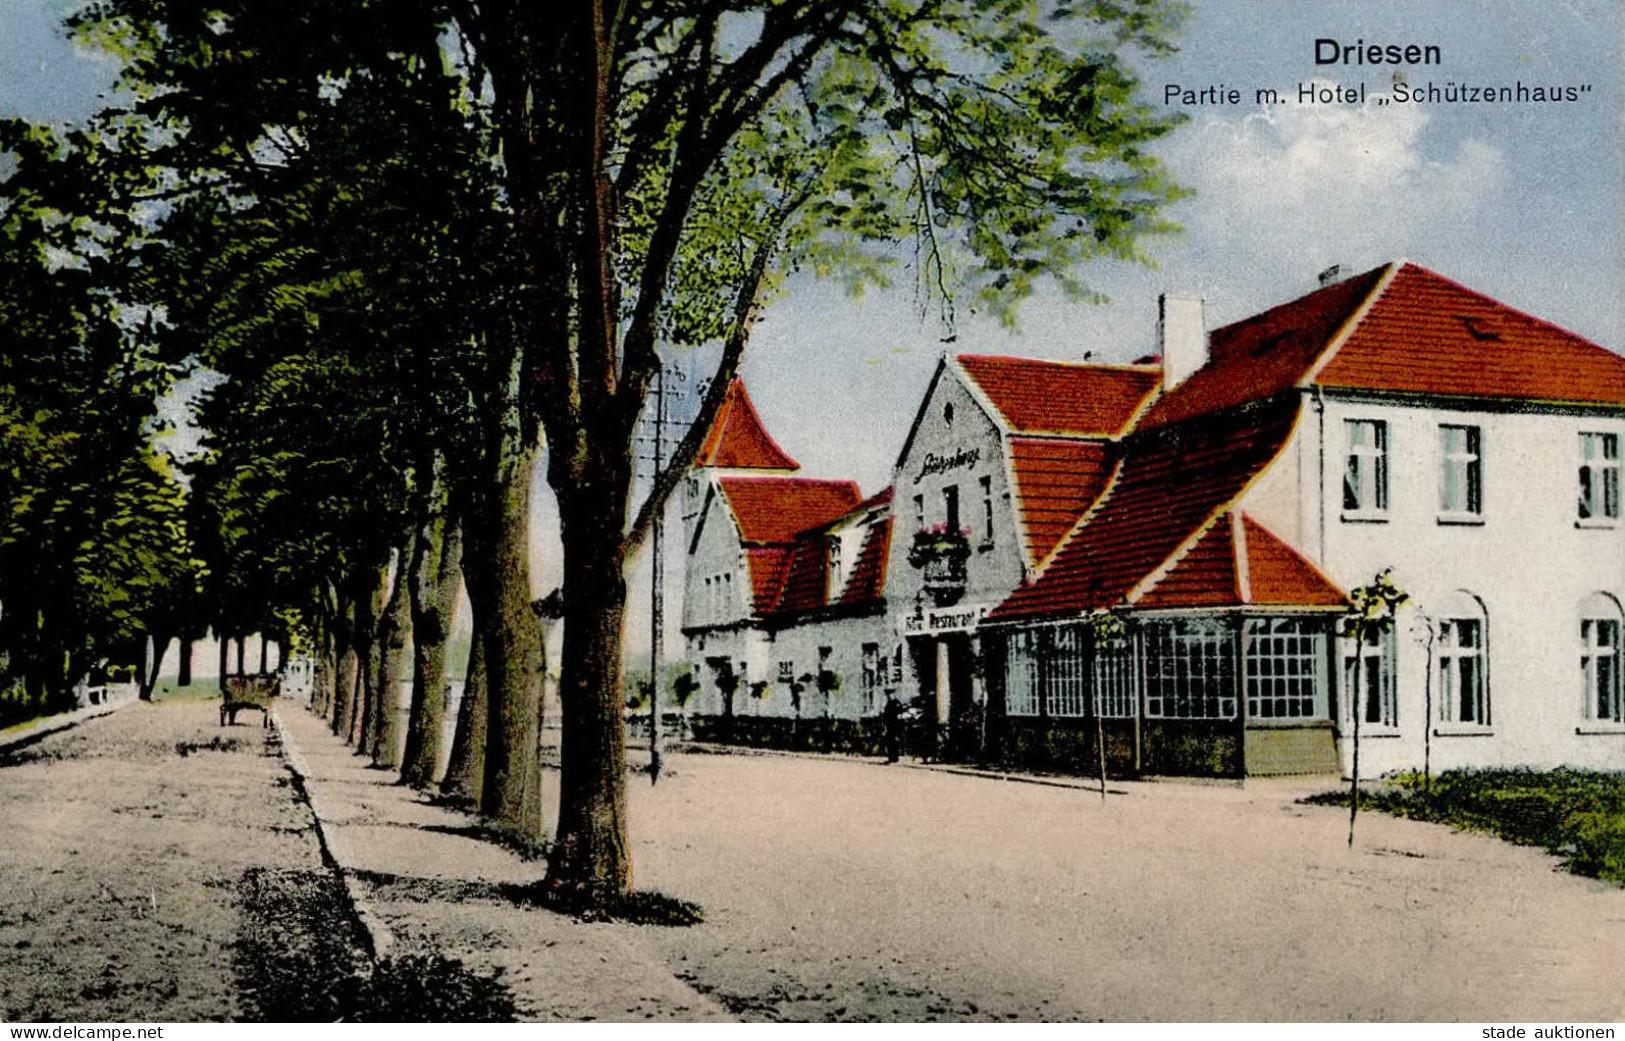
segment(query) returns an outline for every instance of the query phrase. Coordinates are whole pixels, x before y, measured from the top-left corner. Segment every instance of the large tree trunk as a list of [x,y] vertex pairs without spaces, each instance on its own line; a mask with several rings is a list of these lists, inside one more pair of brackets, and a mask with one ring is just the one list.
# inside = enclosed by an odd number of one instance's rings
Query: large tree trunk
[[548,872],[548,886],[568,899],[598,904],[612,903],[632,887],[632,870],[627,827],[621,643],[626,605],[625,559],[619,534],[624,523],[626,482],[612,474],[559,497],[564,568],[564,628],[561,687],[562,733],[559,821]]
[[411,638],[409,573],[415,539],[411,538],[396,551],[394,572],[388,605],[379,626],[378,721],[371,752],[374,764],[394,769],[401,764],[404,733],[399,705],[400,678],[405,674],[407,645]]
[[379,609],[387,593],[388,567],[379,567],[375,573],[376,577],[362,592],[358,601],[355,631],[358,677],[357,681],[356,716],[352,739],[356,753],[370,756],[376,736],[379,713],[379,693],[377,689],[379,644],[377,637]]
[[[489,712],[489,703],[485,679],[485,625],[477,609],[474,613],[474,625],[463,690],[446,774],[440,785],[440,792],[443,797],[478,807],[482,799]],[[465,560],[465,584],[468,566]]]
[[532,609],[529,576],[530,487],[537,453],[532,449],[510,455],[501,466],[499,479],[484,489],[470,515],[470,523],[478,525],[477,547],[472,558],[470,596],[479,600],[475,614],[484,621],[484,663],[488,710],[481,811],[521,844],[539,845],[545,837],[535,763],[541,678],[538,622]]
[[435,483],[430,510],[417,536],[409,583],[413,636],[413,690],[402,768],[402,782],[424,789],[434,783],[442,750],[447,688],[445,649],[459,600],[462,550],[461,529],[447,507],[443,486],[443,467],[437,459]]

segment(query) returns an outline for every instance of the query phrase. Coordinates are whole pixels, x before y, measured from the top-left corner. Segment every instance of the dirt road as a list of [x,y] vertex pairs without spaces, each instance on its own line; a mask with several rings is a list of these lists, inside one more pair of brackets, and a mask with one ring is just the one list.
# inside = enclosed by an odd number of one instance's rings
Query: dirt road
[[637,885],[702,904],[707,921],[688,929],[577,922],[533,905],[524,893],[543,868],[481,840],[479,827],[370,771],[298,705],[282,708],[342,858],[351,858],[350,883],[391,937],[388,957],[375,968],[274,733],[250,725],[220,729],[206,700],[132,706],[0,759],[0,1016],[13,1020],[423,1019],[522,1018],[825,1020],[1355,1020],[1598,1021],[1625,1017],[1625,891],[1561,873],[1552,857],[1485,837],[1368,814],[1353,852],[1345,849],[1342,811],[1296,805],[1294,785],[1124,784],[1104,805],[1096,793],[836,759],[678,754],[658,788],[630,779]]
[[0,756],[0,988],[0,1019],[14,1022],[111,1021],[330,1020],[346,1018],[416,1018],[425,975],[435,977],[443,994],[480,1018],[502,1014],[502,996],[490,981],[472,980],[452,963],[430,957],[373,972],[340,882],[324,861],[312,817],[281,757],[273,730],[262,729],[253,713],[253,724],[220,728],[213,702],[195,698],[136,704]]
[[790,758],[685,756],[655,791],[636,784],[633,821],[640,884],[701,902],[711,918],[704,926],[660,934],[670,964],[708,994],[748,1017],[819,1020],[880,1017],[1154,1020],[1615,1020],[1625,1014],[1625,891],[1562,873],[1547,854],[1431,825],[1365,815],[1352,853],[1345,846],[1346,815],[1334,809],[1294,805],[1295,785],[1255,782],[1247,788],[1137,783],[1103,805],[1097,794],[907,769]]

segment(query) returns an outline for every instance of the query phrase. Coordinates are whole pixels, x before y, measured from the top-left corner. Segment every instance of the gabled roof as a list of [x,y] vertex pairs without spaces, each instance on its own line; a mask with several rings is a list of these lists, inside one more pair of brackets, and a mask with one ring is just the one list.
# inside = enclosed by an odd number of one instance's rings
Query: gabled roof
[[1625,357],[1409,262],[1395,261],[1210,333],[1210,362],[1152,404],[1137,427],[1147,429],[1264,398],[1292,388],[1312,386],[1451,397],[1506,399],[1575,404],[1625,404]]
[[1175,553],[1197,538],[1277,456],[1292,434],[1298,414],[1298,401],[1287,399],[1230,410],[1198,423],[1189,423],[1139,436],[1130,443],[1107,490],[1069,535],[1037,578],[1020,586],[988,617],[993,620],[1073,614],[1125,604],[1140,585],[1154,578]]
[[853,606],[882,601],[894,520],[889,516],[882,521],[870,526],[839,601],[843,606]]
[[753,612],[757,614],[764,614],[773,610],[779,601],[794,553],[794,545],[770,545],[747,547],[747,564],[752,587]]
[[1454,396],[1522,399],[1559,403],[1625,405],[1625,357],[1549,323],[1533,317],[1414,264],[1401,262],[1373,304],[1314,379],[1322,386]]
[[1025,530],[1031,565],[1040,565],[1104,489],[1110,477],[1114,449],[1108,441],[1096,440],[1021,437],[1010,437],[1009,446],[1019,519]]
[[822,534],[809,533],[796,542],[778,603],[774,606],[773,613],[805,611],[825,606],[828,590],[828,548]]
[[1143,609],[1262,606],[1346,608],[1348,602],[1340,589],[1307,561],[1251,517],[1229,509],[1210,522],[1206,530],[1165,571],[1140,588],[1135,604]]
[[1210,333],[1209,362],[1152,404],[1139,424],[1140,430],[1160,426],[1267,397],[1296,386],[1303,379],[1337,333],[1369,297],[1387,268],[1380,268],[1335,284]]
[[1013,433],[1108,437],[1121,433],[1160,384],[1162,370],[1154,366],[1125,366],[1052,361],[991,355],[961,354],[956,358],[961,368],[993,405],[1006,425]]
[[799,468],[799,464],[781,449],[765,428],[752,404],[741,379],[735,378],[729,386],[723,403],[695,460],[695,467],[713,467],[725,469],[751,469],[793,471]]
[[821,527],[845,515],[858,505],[861,497],[856,482],[770,476],[722,476],[718,482],[739,527],[743,541],[749,544],[792,543],[798,534],[810,528]]
[[[782,616],[808,612],[828,607],[859,607],[882,602],[893,519],[889,515],[866,525],[863,542],[852,562],[843,590],[830,589],[828,538],[836,523],[802,532],[789,552],[779,595],[775,603],[761,613]],[[891,502],[891,491],[889,487],[850,511],[849,518]]]

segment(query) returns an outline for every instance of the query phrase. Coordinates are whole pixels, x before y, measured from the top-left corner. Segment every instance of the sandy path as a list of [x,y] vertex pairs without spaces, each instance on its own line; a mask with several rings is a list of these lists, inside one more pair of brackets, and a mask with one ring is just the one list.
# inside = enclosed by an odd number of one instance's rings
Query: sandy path
[[782,757],[684,756],[655,790],[634,783],[633,825],[640,884],[698,901],[709,911],[705,926],[657,934],[673,970],[744,1018],[824,1019],[1395,1020],[1613,1020],[1625,1015],[1625,892],[1561,873],[1551,857],[1485,837],[1373,815],[1362,818],[1355,851],[1345,849],[1342,811],[1293,805],[1294,785],[1255,783],[1246,789],[1173,784],[1132,784],[1103,806],[1096,794],[894,767]]
[[[284,998],[309,999],[319,1014],[321,980],[266,982],[299,932],[298,914],[331,887],[307,809],[298,799],[281,760],[258,725],[220,728],[211,702],[185,699],[133,705],[0,757],[0,968],[0,1018],[16,1021],[72,1020],[189,1021],[243,1018],[280,985]],[[327,955],[341,974],[353,947],[340,915]]]

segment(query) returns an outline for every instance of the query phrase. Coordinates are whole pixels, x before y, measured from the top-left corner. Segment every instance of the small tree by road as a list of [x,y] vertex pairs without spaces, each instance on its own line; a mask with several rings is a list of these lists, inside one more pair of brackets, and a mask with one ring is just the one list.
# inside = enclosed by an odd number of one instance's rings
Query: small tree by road
[[1342,620],[1341,635],[1354,641],[1355,657],[1351,687],[1352,758],[1348,844],[1352,849],[1359,800],[1360,721],[1364,711],[1361,690],[1363,675],[1363,651],[1368,642],[1380,642],[1383,636],[1394,629],[1399,607],[1411,598],[1394,583],[1390,567],[1378,573],[1370,583],[1350,591],[1351,613]]

